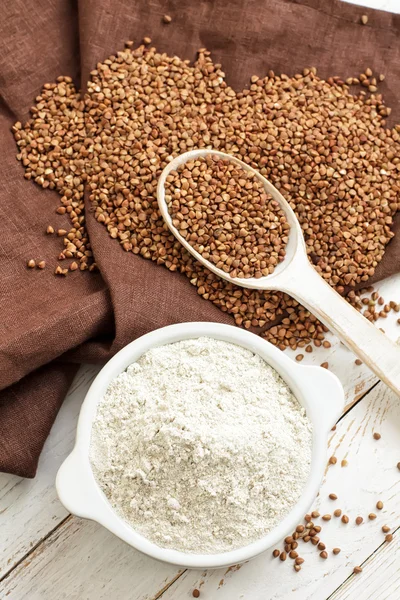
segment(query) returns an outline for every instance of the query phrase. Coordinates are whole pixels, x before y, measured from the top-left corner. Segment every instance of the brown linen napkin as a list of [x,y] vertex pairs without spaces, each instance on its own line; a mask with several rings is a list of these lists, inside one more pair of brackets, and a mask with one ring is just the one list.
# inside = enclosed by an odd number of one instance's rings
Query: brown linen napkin
[[[387,75],[382,90],[397,119],[400,115],[400,16],[350,5],[334,0],[167,0],[88,0],[51,2],[47,0],[16,0],[11,3],[3,1],[0,28],[0,170],[0,306],[0,442],[0,470],[32,478],[35,474],[40,452],[74,373],[78,362],[103,362],[129,341],[155,328],[176,322],[207,320],[234,323],[230,317],[200,297],[186,278],[122,250],[87,210],[88,231],[100,274],[74,273],[65,279],[55,278],[51,269],[30,271],[26,267],[27,258],[43,259],[52,265],[59,250],[59,239],[43,235],[48,224],[67,225],[66,217],[54,214],[59,200],[56,192],[42,189],[23,177],[24,171],[15,158],[16,146],[10,129],[15,120],[27,120],[30,107],[43,84],[61,75],[69,75],[83,88],[95,64],[122,48],[125,40],[131,39],[138,43],[148,34],[159,50],[194,60],[198,47],[207,47],[223,66],[229,84],[238,90],[246,85],[253,74],[264,75],[269,69],[292,74],[307,66],[317,66],[321,76],[355,76],[367,67]],[[400,270],[400,239],[399,235],[391,242],[374,278],[378,279]],[[165,12],[174,20],[167,26],[161,22]],[[370,15],[365,27],[359,22],[362,14]]]

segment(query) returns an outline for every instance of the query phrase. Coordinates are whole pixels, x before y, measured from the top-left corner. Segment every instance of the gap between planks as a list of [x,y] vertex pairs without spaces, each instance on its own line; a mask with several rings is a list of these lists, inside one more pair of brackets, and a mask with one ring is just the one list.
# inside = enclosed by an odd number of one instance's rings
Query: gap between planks
[[152,600],[159,600],[166,591],[183,575],[187,572],[187,569],[186,569],[180,573],[177,573],[175,577],[172,579],[160,590],[150,599]]
[[[393,537],[392,542],[384,542],[359,565],[363,568],[364,577],[370,577],[372,569],[375,572],[374,566],[379,568],[379,562],[386,560],[386,554],[389,554],[389,558],[393,558],[394,553],[399,552],[400,546],[399,533],[400,535],[400,526],[392,531]],[[378,600],[375,595],[370,594],[375,594],[374,590],[371,590],[365,580],[361,580],[358,575],[350,574],[348,578],[326,599],[329,600],[349,600],[354,597],[358,590],[353,588],[362,586],[359,591],[362,593],[367,591],[369,600]],[[390,590],[389,596],[383,597],[379,600],[386,600],[390,598],[396,598]],[[400,591],[400,574],[397,569],[396,577]],[[352,585],[351,596],[348,595],[350,585]],[[360,596],[357,596],[359,600],[363,600]],[[396,560],[396,556],[394,556],[394,563]],[[373,587],[379,586],[379,583]]]
[[[386,551],[393,552],[389,545],[397,541],[397,539],[400,533],[400,525],[392,533],[394,537],[393,542],[389,543],[383,541],[380,546],[373,551],[360,565],[363,569],[365,571],[371,562],[380,553]],[[342,582],[326,600],[341,600],[341,596],[342,589],[346,595],[347,590],[345,589],[354,579],[358,575],[350,574],[346,580]],[[151,600],[160,600],[162,597],[175,582],[187,572],[187,568],[181,573],[179,573],[154,596],[153,596]],[[400,574],[399,576],[399,589],[400,587]],[[347,600],[346,599],[343,595],[343,600]],[[374,600],[372,596],[370,600]]]
[[54,528],[47,532],[47,534],[42,537],[36,544],[31,547],[29,551],[16,562],[13,567],[3,574],[0,578],[0,584],[22,563],[27,559],[51,536],[61,527],[71,519],[73,515],[69,514],[65,518],[60,521]]

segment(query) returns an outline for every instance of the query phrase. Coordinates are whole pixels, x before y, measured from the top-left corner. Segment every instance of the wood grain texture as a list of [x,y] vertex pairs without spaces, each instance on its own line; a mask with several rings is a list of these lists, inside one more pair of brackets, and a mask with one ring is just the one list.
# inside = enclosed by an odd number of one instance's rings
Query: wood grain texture
[[41,455],[37,476],[33,481],[6,474],[0,474],[0,579],[44,537],[62,521],[68,514],[57,498],[54,486],[56,472],[66,456],[72,449],[75,437],[76,423],[82,400],[94,377],[98,371],[98,367],[87,366],[79,371],[63,404]]
[[351,575],[328,600],[365,600],[397,600],[400,596],[400,573],[399,569],[400,559],[400,532],[398,529],[391,543],[385,543],[362,564],[363,572],[359,575]]
[[[380,383],[340,421],[330,440],[330,452],[338,458],[338,464],[327,468],[326,476],[314,506],[321,514],[332,513],[338,507],[351,519],[347,526],[334,516],[330,522],[318,521],[322,528],[320,539],[326,544],[329,558],[323,561],[313,545],[301,543],[298,551],[305,561],[300,573],[294,572],[291,559],[284,562],[274,559],[269,552],[235,570],[209,571],[205,574],[187,570],[162,596],[163,600],[175,600],[188,597],[191,590],[199,588],[206,599],[231,600],[243,599],[248,600],[326,600],[351,574],[354,566],[361,564],[380,547],[384,539],[381,527],[384,523],[395,529],[400,525],[400,472],[396,467],[400,453],[400,403],[394,393]],[[358,527],[354,522],[358,515],[364,516],[364,523]],[[375,506],[378,500],[382,500],[385,508],[379,512]],[[341,553],[336,556],[332,555],[332,547],[341,547]],[[367,520],[370,512],[378,513],[375,521]],[[373,434],[377,430],[382,436],[379,441],[373,439]],[[338,500],[332,501],[328,497],[331,492],[338,496]],[[348,467],[340,467],[342,458],[348,461]]]
[[0,584],[0,598],[9,598],[13,600],[108,600],[138,599],[149,600],[175,576],[179,573],[177,569],[149,559],[144,555],[134,550],[103,528],[95,523],[70,517],[59,529],[52,534]]

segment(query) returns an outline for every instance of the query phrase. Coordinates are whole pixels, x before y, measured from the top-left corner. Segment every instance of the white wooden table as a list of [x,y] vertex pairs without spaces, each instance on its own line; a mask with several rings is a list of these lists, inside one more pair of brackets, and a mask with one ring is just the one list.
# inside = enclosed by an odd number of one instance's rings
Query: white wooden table
[[[304,363],[315,364],[328,361],[330,369],[338,375],[345,387],[348,408],[330,439],[330,453],[338,457],[338,463],[328,469],[315,506],[323,514],[340,507],[350,518],[349,525],[333,519],[323,526],[323,540],[329,550],[338,545],[342,552],[323,561],[313,545],[305,544],[301,548],[305,562],[300,573],[294,572],[291,561],[272,560],[270,552],[238,568],[203,572],[182,570],[153,561],[129,547],[98,525],[69,515],[57,499],[54,484],[57,469],[72,448],[79,409],[83,398],[99,368],[84,365],[77,375],[44,448],[36,478],[30,481],[0,473],[0,599],[17,600],[182,600],[191,598],[193,589],[198,587],[204,600],[355,600],[400,600],[400,471],[396,466],[400,459],[400,400],[371,374],[364,365],[355,365],[354,356],[332,336],[332,347],[305,355]],[[386,299],[400,302],[400,275],[382,282],[377,288]],[[400,338],[399,314],[392,313],[380,325],[393,340]],[[359,0],[358,4],[400,12],[400,0]],[[386,543],[380,527],[385,524],[389,525],[394,536],[391,543]],[[362,565],[364,571],[359,575],[352,575],[354,565]],[[357,515],[364,516],[364,523],[358,527],[354,522]],[[334,503],[327,498],[329,493],[336,493],[339,499]],[[375,509],[378,499],[385,503],[382,512]],[[377,519],[369,522],[366,515],[371,512],[377,513]],[[379,442],[373,438],[373,431],[382,434]],[[349,461],[346,467],[340,466],[343,459]]]

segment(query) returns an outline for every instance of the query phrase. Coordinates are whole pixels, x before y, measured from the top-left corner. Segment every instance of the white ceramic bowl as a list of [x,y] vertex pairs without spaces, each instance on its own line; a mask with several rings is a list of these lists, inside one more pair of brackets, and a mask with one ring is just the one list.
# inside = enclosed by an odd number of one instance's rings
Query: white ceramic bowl
[[[101,370],[88,391],[80,412],[75,446],[58,471],[56,485],[59,498],[68,511],[78,516],[96,521],[120,538],[138,550],[158,560],[188,568],[216,568],[229,566],[251,559],[278,543],[296,527],[312,504],[319,490],[327,459],[327,441],[329,432],[344,408],[344,395],[342,387],[336,376],[321,367],[305,366],[295,362],[271,344],[249,332],[234,326],[205,322],[192,322],[173,325],[153,331],[132,342],[115,355]],[[103,396],[111,380],[122,372],[148,350],[154,347],[202,336],[206,336],[237,344],[258,354],[279,373],[288,384],[299,401],[305,408],[313,426],[313,442],[311,472],[299,501],[279,524],[265,536],[244,547],[227,552],[215,554],[190,554],[159,547],[138,533],[116,513],[95,480],[89,460],[89,451],[92,423],[96,415],[98,402]]]

